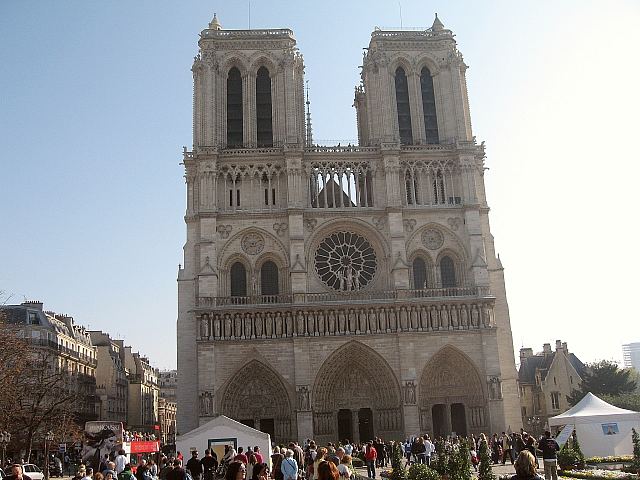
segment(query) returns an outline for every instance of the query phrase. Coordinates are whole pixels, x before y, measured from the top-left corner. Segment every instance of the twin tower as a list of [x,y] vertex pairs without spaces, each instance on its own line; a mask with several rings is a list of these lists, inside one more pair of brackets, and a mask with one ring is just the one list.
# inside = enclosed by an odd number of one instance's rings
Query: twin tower
[[374,30],[363,57],[362,82],[355,90],[358,144],[321,146],[314,143],[305,110],[304,65],[291,29],[225,30],[215,17],[199,38],[199,52],[193,64],[193,150],[184,152],[187,238],[184,248],[184,264],[178,272],[178,432],[183,435],[222,414],[270,434],[277,443],[314,438],[321,443],[340,440],[401,439],[417,434],[444,435],[516,430],[521,425],[512,339],[502,266],[495,253],[484,189],[484,149],[472,135],[465,75],[467,69],[452,34],[437,18],[429,29],[409,31]]

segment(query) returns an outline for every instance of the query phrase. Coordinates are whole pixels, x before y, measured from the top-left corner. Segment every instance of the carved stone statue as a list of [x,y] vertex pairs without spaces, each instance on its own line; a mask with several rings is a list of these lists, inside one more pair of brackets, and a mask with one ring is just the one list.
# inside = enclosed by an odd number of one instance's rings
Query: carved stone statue
[[308,386],[304,385],[298,387],[297,392],[297,407],[299,411],[311,411],[310,400],[310,394]]
[[201,392],[199,398],[199,404],[200,416],[209,416],[213,415],[213,396],[212,392],[205,391],[207,392]]
[[405,389],[405,404],[413,405],[416,404],[416,389],[415,382],[413,381],[406,381],[404,391]]

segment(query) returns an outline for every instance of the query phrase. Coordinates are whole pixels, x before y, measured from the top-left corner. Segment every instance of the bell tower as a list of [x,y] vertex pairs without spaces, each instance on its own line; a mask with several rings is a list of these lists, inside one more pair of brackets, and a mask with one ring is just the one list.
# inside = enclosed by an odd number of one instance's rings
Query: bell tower
[[207,27],[200,33],[199,50],[192,67],[194,86],[193,133],[194,147],[241,148],[270,147],[288,144],[303,145],[305,136],[303,79],[304,69],[302,57],[298,51],[292,30],[286,29],[250,30],[224,30],[216,15]]
[[372,33],[370,42],[364,53],[361,74],[361,85],[356,88],[354,105],[357,111],[359,143],[364,146],[370,146],[396,142],[402,145],[418,145],[472,141],[472,136],[465,73],[467,68],[457,47],[451,30],[445,29],[437,14],[432,27],[422,31],[382,31],[377,29]]

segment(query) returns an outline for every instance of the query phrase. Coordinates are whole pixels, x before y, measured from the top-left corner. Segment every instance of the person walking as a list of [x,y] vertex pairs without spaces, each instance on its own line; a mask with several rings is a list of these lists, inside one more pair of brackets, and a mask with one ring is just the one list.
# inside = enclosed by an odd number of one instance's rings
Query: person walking
[[285,456],[281,463],[281,471],[283,476],[283,480],[296,480],[298,473],[298,466],[296,462],[293,457],[294,452],[290,449],[286,449]]
[[537,474],[536,458],[527,450],[523,450],[519,455],[514,464],[516,474],[511,477],[510,480],[542,480],[541,476]]
[[189,460],[186,465],[186,470],[188,470],[193,480],[200,480],[201,475],[203,471],[203,467],[199,458],[198,457],[199,454],[197,450],[192,451],[192,456]]
[[547,480],[558,480],[557,469],[557,452],[561,449],[555,439],[551,438],[551,434],[548,430],[544,432],[544,438],[539,442],[538,447],[542,452],[545,478]]
[[376,472],[375,468],[376,466],[377,452],[375,448],[374,449],[373,444],[370,440],[365,447],[365,462],[366,460],[368,478],[374,479],[376,476]]

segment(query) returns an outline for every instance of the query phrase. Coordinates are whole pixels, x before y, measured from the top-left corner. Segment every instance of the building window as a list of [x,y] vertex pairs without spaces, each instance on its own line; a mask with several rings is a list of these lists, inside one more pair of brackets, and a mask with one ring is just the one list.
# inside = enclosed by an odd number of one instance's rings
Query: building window
[[265,296],[279,295],[279,280],[278,269],[275,263],[271,261],[267,261],[262,265],[261,270],[261,294]]
[[257,133],[257,143],[259,147],[268,147],[273,146],[272,115],[271,81],[269,71],[264,67],[260,67],[257,72],[256,81],[256,111]]
[[523,418],[526,417],[527,414],[526,407],[521,407],[521,415]]
[[437,172],[433,180],[433,196],[435,204],[445,204],[445,180],[443,175],[441,171],[437,171]]
[[401,144],[413,144],[411,120],[408,84],[406,75],[404,69],[398,66],[395,73],[395,83],[398,121],[400,141]]
[[551,392],[551,397],[552,409],[557,410],[560,408],[560,393],[558,392]]
[[241,262],[237,262],[232,265],[231,270],[231,297],[242,297],[247,296],[247,283],[246,268]]
[[442,287],[447,288],[456,287],[456,278],[455,265],[453,260],[448,256],[444,256],[440,262],[440,268]]
[[236,67],[230,69],[227,80],[227,147],[235,147],[242,146],[243,142],[243,98],[242,80],[240,72]]
[[422,258],[418,257],[413,262],[413,275],[414,289],[423,289],[427,288],[427,283],[426,264]]
[[434,92],[433,81],[430,70],[426,67],[421,70],[420,79],[424,119],[426,139],[427,144],[435,144],[439,143],[435,96]]

